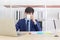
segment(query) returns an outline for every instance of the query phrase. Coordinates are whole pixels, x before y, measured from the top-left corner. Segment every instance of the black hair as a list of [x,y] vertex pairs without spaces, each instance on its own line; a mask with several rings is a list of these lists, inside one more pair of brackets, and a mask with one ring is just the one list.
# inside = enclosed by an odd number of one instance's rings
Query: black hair
[[31,12],[33,14],[34,13],[34,9],[31,7],[27,7],[25,10],[25,12],[30,14]]

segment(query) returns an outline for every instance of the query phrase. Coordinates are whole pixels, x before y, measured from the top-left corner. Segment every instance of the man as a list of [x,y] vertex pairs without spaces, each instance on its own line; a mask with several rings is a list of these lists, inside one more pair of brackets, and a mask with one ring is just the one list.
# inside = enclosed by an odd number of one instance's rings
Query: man
[[[16,25],[16,30],[19,31],[17,30],[24,31],[41,31],[42,29],[39,22],[36,20],[35,19],[33,15],[34,13],[34,9],[31,7],[27,7],[25,10],[25,15],[26,17],[18,21]],[[27,21],[29,20],[30,20],[28,24]],[[29,25],[29,26],[28,27],[28,25]]]

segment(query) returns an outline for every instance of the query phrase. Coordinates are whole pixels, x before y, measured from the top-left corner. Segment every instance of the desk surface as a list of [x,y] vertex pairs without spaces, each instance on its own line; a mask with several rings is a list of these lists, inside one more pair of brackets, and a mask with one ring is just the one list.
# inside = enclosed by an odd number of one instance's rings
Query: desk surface
[[24,34],[22,35],[21,35],[17,37],[4,36],[0,36],[0,40],[60,40],[60,37],[54,37],[54,35],[50,34]]

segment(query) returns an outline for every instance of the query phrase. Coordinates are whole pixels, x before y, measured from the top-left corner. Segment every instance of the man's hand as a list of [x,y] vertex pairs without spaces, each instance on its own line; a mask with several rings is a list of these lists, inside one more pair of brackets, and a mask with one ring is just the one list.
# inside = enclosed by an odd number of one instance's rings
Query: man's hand
[[36,21],[33,15],[31,15],[32,22],[33,21],[36,25]]

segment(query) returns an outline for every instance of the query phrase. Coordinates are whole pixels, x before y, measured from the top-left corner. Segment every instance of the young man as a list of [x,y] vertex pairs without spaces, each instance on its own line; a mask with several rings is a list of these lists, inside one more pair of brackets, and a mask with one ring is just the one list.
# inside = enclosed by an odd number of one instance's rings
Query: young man
[[[25,10],[25,15],[26,17],[22,19],[19,20],[16,25],[16,30],[19,31],[17,30],[24,31],[42,31],[42,29],[39,22],[36,20],[35,19],[33,15],[34,13],[34,9],[31,7],[27,7]],[[27,23],[28,21],[29,19],[29,23]],[[29,26],[28,27],[28,25],[29,25]]]

